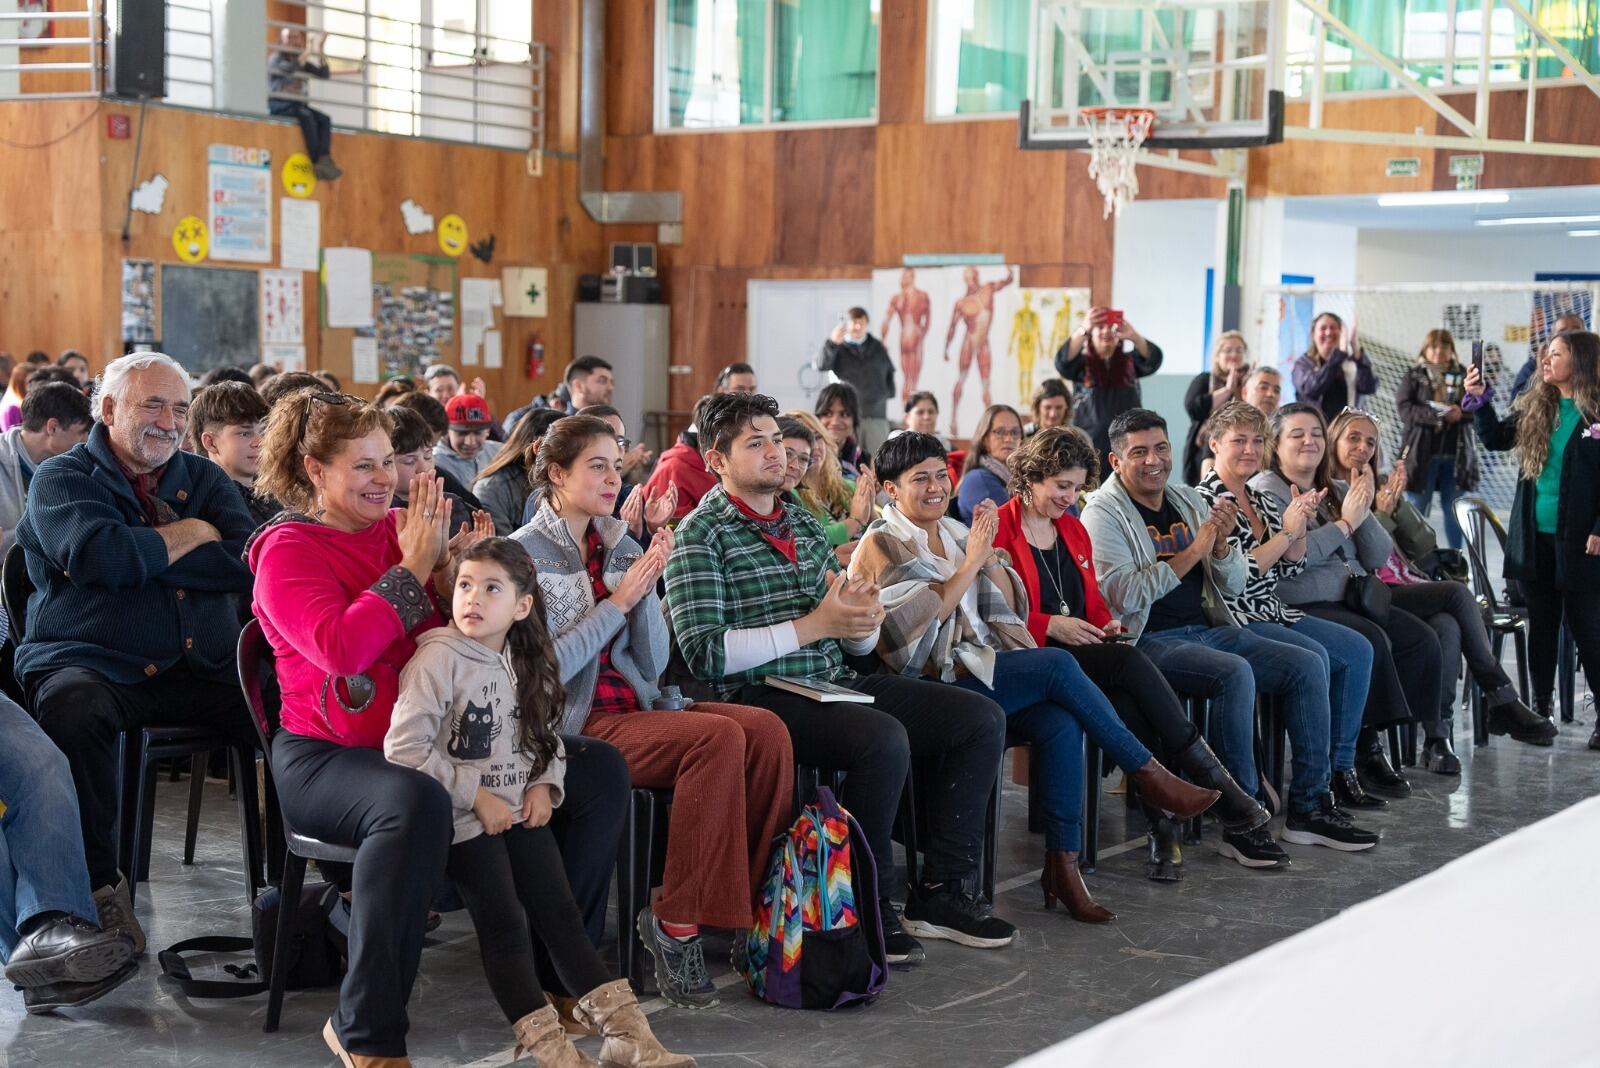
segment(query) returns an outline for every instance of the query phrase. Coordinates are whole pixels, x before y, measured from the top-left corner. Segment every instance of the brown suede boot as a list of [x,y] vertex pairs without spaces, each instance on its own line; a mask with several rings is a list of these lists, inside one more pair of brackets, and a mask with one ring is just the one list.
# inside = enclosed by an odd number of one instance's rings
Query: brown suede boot
[[583,1037],[599,1035],[598,1031],[577,1020],[575,1014],[578,998],[558,995],[546,990],[544,996],[548,1003],[555,1007],[564,1029],[570,1035]]
[[604,1038],[599,1061],[605,1068],[695,1068],[696,1063],[693,1058],[668,1052],[653,1035],[627,980],[619,979],[595,989],[579,999],[575,1015],[579,1021],[596,1027]]
[[1041,881],[1047,909],[1052,909],[1058,898],[1064,903],[1069,914],[1080,922],[1100,924],[1110,922],[1116,918],[1115,913],[1095,903],[1082,879],[1078,853],[1056,850],[1047,850]]
[[1131,778],[1145,801],[1154,807],[1180,819],[1186,819],[1200,814],[1217,802],[1221,796],[1221,791],[1195,786],[1175,776],[1153,757],[1147,764],[1132,773]]
[[516,1041],[514,1060],[526,1053],[531,1054],[538,1068],[597,1068],[596,1062],[576,1048],[563,1027],[557,1011],[553,1005],[547,1004],[536,1011],[521,1018],[513,1026]]
[[412,1063],[407,1056],[393,1057],[373,1056],[349,1053],[343,1048],[330,1018],[326,1023],[322,1034],[328,1047],[339,1060],[343,1068],[411,1068]]

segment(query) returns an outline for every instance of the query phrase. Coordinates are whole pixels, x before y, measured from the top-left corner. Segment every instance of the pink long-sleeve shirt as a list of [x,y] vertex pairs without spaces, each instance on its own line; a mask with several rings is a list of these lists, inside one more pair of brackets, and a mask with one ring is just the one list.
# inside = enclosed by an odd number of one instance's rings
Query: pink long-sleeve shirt
[[[255,577],[254,608],[275,655],[282,697],[281,726],[291,732],[349,746],[382,749],[397,695],[399,674],[416,649],[416,637],[444,622],[428,597],[409,611],[410,628],[401,619],[393,573],[402,558],[397,529],[397,511],[362,531],[347,532],[303,518],[283,519],[257,533],[247,553]],[[361,712],[346,711],[349,689],[343,677],[365,674],[376,687],[371,703]]]

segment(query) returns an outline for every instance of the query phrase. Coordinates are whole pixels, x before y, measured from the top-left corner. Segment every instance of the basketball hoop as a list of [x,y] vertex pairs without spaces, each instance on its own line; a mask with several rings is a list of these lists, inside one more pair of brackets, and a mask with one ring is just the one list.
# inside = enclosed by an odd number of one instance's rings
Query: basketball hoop
[[1136,155],[1154,127],[1156,113],[1153,109],[1113,106],[1080,108],[1077,116],[1087,132],[1091,156],[1088,172],[1105,198],[1105,215],[1110,216],[1114,211],[1119,215],[1125,204],[1133,200],[1138,194]]

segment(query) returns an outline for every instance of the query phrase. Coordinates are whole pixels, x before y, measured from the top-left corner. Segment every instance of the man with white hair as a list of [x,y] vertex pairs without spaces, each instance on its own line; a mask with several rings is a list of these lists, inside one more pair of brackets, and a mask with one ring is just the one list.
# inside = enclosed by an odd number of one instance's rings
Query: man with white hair
[[139,353],[114,360],[103,373],[90,406],[95,423],[86,442],[40,464],[30,483],[27,509],[16,533],[34,589],[14,667],[36,720],[67,758],[76,790],[90,883],[103,929],[124,929],[142,952],[145,940],[132,911],[128,882],[119,869],[113,834],[117,821],[117,739],[123,731],[150,726],[202,725],[244,738],[252,733],[235,674],[235,646],[240,628],[230,595],[249,593],[252,578],[240,555],[255,523],[225,472],[206,458],[181,451],[190,401],[188,378],[177,362],[160,353]]

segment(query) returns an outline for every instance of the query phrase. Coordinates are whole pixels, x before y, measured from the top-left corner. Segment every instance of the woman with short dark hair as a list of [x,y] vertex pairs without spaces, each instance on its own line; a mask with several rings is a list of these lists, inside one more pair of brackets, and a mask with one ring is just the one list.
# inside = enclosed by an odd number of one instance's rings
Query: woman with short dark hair
[[860,411],[855,389],[846,382],[832,382],[823,386],[817,396],[814,406],[814,414],[821,424],[829,442],[836,452],[844,477],[854,481],[858,478],[862,467],[870,464],[872,457],[864,452],[857,441],[860,425]]

